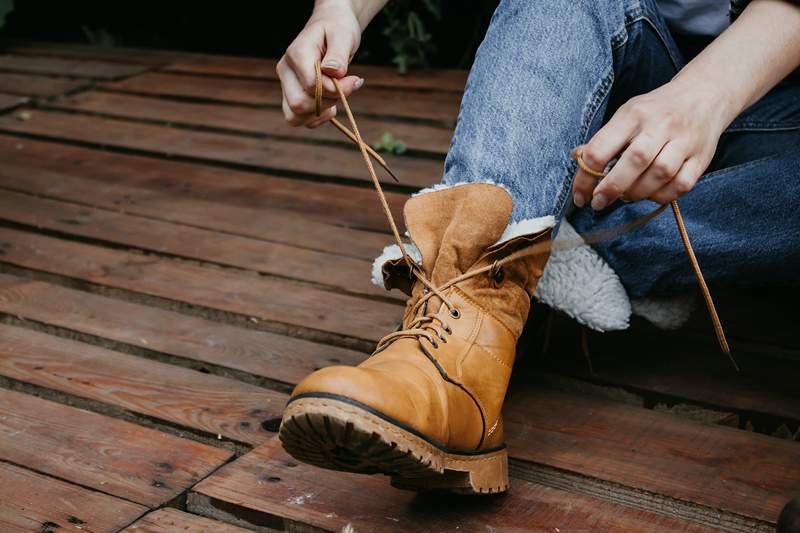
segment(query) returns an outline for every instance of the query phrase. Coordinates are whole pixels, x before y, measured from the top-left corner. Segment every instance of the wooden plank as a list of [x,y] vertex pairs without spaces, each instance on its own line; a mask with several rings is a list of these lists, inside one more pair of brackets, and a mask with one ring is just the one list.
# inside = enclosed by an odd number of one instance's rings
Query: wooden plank
[[[347,228],[355,227],[388,232],[386,218],[379,206],[375,190],[328,183],[313,182],[173,161],[101,151],[68,145],[0,135],[1,174],[8,185],[14,184],[22,190],[43,194],[51,194],[63,199],[146,215],[152,218],[185,222],[191,225],[334,252],[357,257],[367,247],[367,258],[372,259],[387,242],[387,238],[374,232],[354,231]],[[386,191],[387,201],[399,223],[406,195]]]
[[0,462],[0,530],[10,533],[23,532],[55,533],[65,531],[116,531],[130,523],[147,510],[145,507],[38,474],[15,466]]
[[469,498],[428,494],[421,496],[391,488],[386,478],[331,472],[296,463],[282,451],[276,439],[257,448],[200,483],[190,495],[188,504],[191,511],[226,517],[249,527],[304,531],[308,528],[318,528],[328,531],[342,531],[349,523],[354,531],[557,531],[705,531],[701,527],[644,511],[513,479],[509,494],[501,497]]
[[37,74],[78,78],[86,78],[102,80],[112,80],[143,72],[146,68],[139,66],[103,62],[92,60],[79,60],[58,58],[4,55],[0,57],[0,70]]
[[506,433],[511,455],[516,458],[596,478],[765,521],[774,524],[782,507],[800,487],[800,444],[732,428],[701,424],[675,416],[607,400],[545,390],[530,387],[514,391],[507,401],[505,412]]
[[[733,350],[742,371],[737,373],[719,349],[711,330],[702,333],[690,334],[685,330],[666,332],[636,321],[630,331],[590,335],[589,342],[594,373],[589,373],[579,345],[575,340],[578,326],[570,322],[553,330],[550,357],[545,357],[547,369],[576,376],[596,383],[621,386],[645,395],[652,402],[679,402],[687,400],[717,409],[737,413],[743,418],[742,426],[748,418],[768,416],[800,422],[800,365],[786,358],[772,357],[761,351],[741,348],[737,339],[732,339]],[[762,339],[771,338],[771,332],[787,327],[774,315],[772,323],[761,331]]]
[[125,533],[174,533],[179,531],[189,533],[246,533],[247,530],[215,520],[183,512],[173,508],[163,508],[146,515],[124,530]]
[[[373,189],[328,183],[312,182],[251,172],[244,172],[203,165],[102,151],[57,143],[45,142],[0,135],[0,148],[6,173],[14,183],[36,180],[39,174],[53,173],[45,182],[67,180],[71,185],[62,187],[55,183],[50,189],[66,194],[74,188],[81,189],[80,197],[92,197],[92,189],[75,184],[76,179],[87,180],[98,190],[93,196],[109,199],[101,204],[128,211],[149,207],[142,197],[146,190],[146,199],[168,197],[171,203],[158,206],[158,211],[148,212],[148,216],[162,219],[173,211],[192,211],[191,205],[181,205],[183,199],[201,203],[206,221],[198,217],[192,219],[195,226],[208,227],[219,219],[223,225],[228,217],[214,208],[230,206],[231,217],[237,218],[237,209],[244,208],[247,223],[224,227],[230,233],[240,225],[246,233],[252,225],[255,231],[251,236],[270,235],[270,226],[279,225],[281,217],[292,216],[291,211],[301,212],[304,216],[291,221],[297,239],[303,239],[306,233],[315,233],[310,226],[293,226],[306,220],[327,222],[322,233],[336,241],[332,226],[365,228],[387,232],[388,226]],[[362,241],[375,243],[376,248],[384,246],[385,239],[366,232],[353,232],[350,239],[357,250]],[[396,218],[401,221],[401,209],[407,198],[404,194],[386,192],[386,198]],[[281,214],[261,226],[259,212]],[[348,250],[338,242],[336,250]],[[107,189],[113,191],[108,195],[103,193]],[[173,209],[163,209],[172,204]]]
[[233,453],[118,420],[9,390],[0,390],[0,459],[45,474],[151,507],[156,507],[169,501],[223,464]]
[[[26,121],[20,120],[15,116],[0,117],[0,130],[32,134],[55,140],[62,138],[72,141],[80,141],[98,146],[138,150],[162,156],[180,156],[206,162],[220,162],[258,170],[289,172],[332,179],[371,181],[365,165],[355,147],[313,146],[292,141],[268,140],[166,127],[155,125],[121,121],[89,116],[34,110]],[[436,182],[442,174],[442,162],[436,160],[394,157],[389,164],[406,186],[423,187]],[[388,175],[379,169],[380,178],[385,183],[395,183]]]
[[25,74],[4,73],[0,73],[0,93],[15,95],[38,97],[47,97],[59,95],[74,91],[80,88],[89,86],[91,82],[88,80],[57,78]]
[[371,262],[277,243],[273,243],[110,211],[36,197],[9,191],[0,191],[0,219],[122,245],[264,273],[318,283],[351,293],[389,297],[402,301],[397,292],[389,293],[371,282]]
[[158,66],[175,61],[185,61],[193,59],[197,56],[189,52],[170,51],[148,48],[116,47],[111,48],[88,44],[60,42],[15,40],[1,44],[0,49],[3,53],[39,57],[55,57],[85,60],[95,60],[139,65]]
[[299,326],[313,330],[375,342],[387,332],[394,330],[402,317],[402,307],[396,304],[369,300],[314,288],[278,279],[248,275],[94,246],[0,228],[1,261],[13,265],[151,295],[291,326]]
[[[466,83],[468,71],[460,69],[416,69],[407,74],[400,74],[395,67],[358,64],[351,64],[348,69],[348,73],[364,77],[367,86],[411,90],[419,89],[437,91],[462,92]],[[165,71],[229,77],[241,77],[272,80],[277,80],[276,68],[277,60],[269,58],[257,58],[213,55],[201,55],[194,58],[176,62],[165,67]]]
[[[280,84],[276,81],[260,80],[228,79],[223,82],[219,78],[156,72],[152,72],[133,77],[126,80],[104,84],[105,89],[141,94],[199,99],[209,101],[276,107],[281,105],[282,95]],[[348,99],[357,117],[364,116],[420,120],[448,128],[453,128],[458,113],[461,97],[459,93],[416,93],[410,97],[408,91],[366,86]]]
[[13,316],[120,342],[151,351],[234,369],[289,384],[294,384],[316,369],[334,364],[357,364],[367,357],[365,353],[256,330],[246,329],[153,307],[118,300],[46,283],[0,274],[0,311]]
[[[89,92],[79,94],[47,104],[48,108],[76,110],[114,117],[126,117],[179,125],[219,129],[225,131],[261,135],[270,135],[294,139],[321,142],[335,142],[342,145],[353,146],[336,128],[326,126],[314,129],[289,127],[281,110],[269,108],[255,108],[207,103],[194,103],[108,92]],[[359,129],[363,139],[372,144],[378,142],[383,134],[387,132],[404,141],[410,150],[444,157],[447,152],[452,134],[451,130],[420,124],[396,123],[388,124],[380,119],[364,118],[358,120]]]
[[4,110],[12,108],[20,105],[28,101],[27,98],[9,94],[4,94],[0,93],[0,110]]
[[49,335],[27,329],[0,324],[0,337],[4,338],[0,350],[0,374],[12,379],[117,407],[127,411],[249,444],[260,443],[273,435],[260,426],[263,421],[280,415],[286,399],[284,394],[228,379],[105,349],[95,346]]

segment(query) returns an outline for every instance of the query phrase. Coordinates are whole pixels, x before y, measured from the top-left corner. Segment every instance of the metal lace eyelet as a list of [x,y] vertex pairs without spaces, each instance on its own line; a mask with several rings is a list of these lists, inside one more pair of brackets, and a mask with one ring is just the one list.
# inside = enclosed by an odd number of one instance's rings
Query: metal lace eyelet
[[451,328],[449,326],[445,326],[445,327],[444,331],[448,334],[451,335],[453,333]]
[[450,310],[450,316],[455,319],[459,319],[461,316],[461,312],[456,308],[454,308]]
[[505,276],[503,268],[500,267],[493,270],[492,274],[492,278],[494,282],[495,286],[501,285],[504,280]]

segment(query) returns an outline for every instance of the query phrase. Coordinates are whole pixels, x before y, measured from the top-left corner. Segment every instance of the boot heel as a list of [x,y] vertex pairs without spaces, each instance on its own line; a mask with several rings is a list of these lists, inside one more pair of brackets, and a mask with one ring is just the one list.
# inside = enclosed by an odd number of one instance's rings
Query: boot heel
[[429,490],[438,490],[466,494],[487,494],[505,492],[509,486],[508,473],[508,456],[506,448],[485,454],[470,456],[445,454],[445,469],[443,474],[424,475],[419,477],[395,476],[391,477],[391,484],[397,488],[420,491]]

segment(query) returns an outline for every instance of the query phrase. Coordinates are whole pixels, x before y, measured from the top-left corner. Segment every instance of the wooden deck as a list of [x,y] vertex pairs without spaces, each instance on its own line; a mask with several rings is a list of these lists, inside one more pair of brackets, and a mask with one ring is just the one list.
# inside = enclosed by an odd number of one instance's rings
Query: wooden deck
[[[588,370],[577,325],[539,308],[529,326],[506,411],[513,481],[510,494],[492,498],[421,497],[389,487],[387,478],[337,474],[296,463],[283,452],[274,435],[291,385],[319,366],[362,361],[378,338],[395,327],[402,313],[402,300],[369,284],[370,261],[390,239],[358,153],[330,127],[312,131],[285,127],[273,61],[179,53],[31,43],[5,44],[0,61],[0,432],[0,531],[79,531],[204,532],[340,530],[350,523],[355,531],[770,531],[783,504],[800,490],[800,346],[796,334],[796,291],[721,295],[721,312],[744,372],[736,375],[718,352],[703,310],[678,333],[660,333],[640,323],[630,332],[587,335],[593,371]],[[388,184],[391,207],[398,213],[408,193],[438,179],[466,76],[460,71],[432,71],[401,78],[390,69],[357,66],[368,84],[351,100],[366,139],[375,140],[386,130],[408,142],[408,155],[389,157],[403,184]]]

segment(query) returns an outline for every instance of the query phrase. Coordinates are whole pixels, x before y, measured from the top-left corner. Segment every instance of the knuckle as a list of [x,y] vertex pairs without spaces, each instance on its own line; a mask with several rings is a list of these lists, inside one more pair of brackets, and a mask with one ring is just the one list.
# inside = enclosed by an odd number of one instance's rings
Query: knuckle
[[603,188],[603,192],[609,196],[613,198],[619,197],[624,192],[620,186],[620,185],[612,181],[604,184]]
[[629,155],[632,163],[637,166],[645,166],[649,161],[649,155],[646,149],[642,146],[632,145],[629,149],[630,153]]
[[602,171],[605,166],[605,161],[604,161],[600,150],[597,146],[589,145],[584,149],[583,154],[583,159],[586,164],[591,168],[598,171]]
[[660,160],[656,160],[651,166],[653,176],[657,179],[662,181],[674,175],[675,172],[674,167],[671,163],[664,161]]
[[679,194],[684,194],[690,191],[693,185],[691,181],[684,179],[676,179],[673,186],[674,190]]

